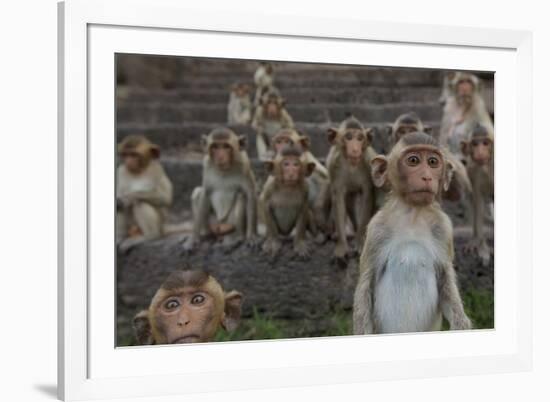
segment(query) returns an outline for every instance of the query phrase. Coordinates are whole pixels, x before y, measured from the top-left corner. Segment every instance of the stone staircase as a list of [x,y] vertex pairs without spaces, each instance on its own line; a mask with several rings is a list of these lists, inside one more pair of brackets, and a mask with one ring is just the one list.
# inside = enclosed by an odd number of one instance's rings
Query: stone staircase
[[[174,185],[175,191],[173,219],[188,216],[190,192],[201,182],[201,158],[200,137],[219,125],[226,125],[229,87],[236,82],[253,83],[253,75],[259,63],[252,61],[238,61],[222,59],[164,58],[156,56],[142,56],[124,55],[119,62],[119,84],[117,88],[117,141],[131,133],[141,133],[160,146],[163,153],[162,161]],[[287,108],[298,128],[311,136],[312,153],[321,160],[327,155],[329,147],[326,137],[327,128],[337,126],[350,112],[367,126],[375,128],[374,148],[381,153],[387,149],[387,127],[402,113],[414,111],[438,133],[441,116],[441,107],[438,102],[441,90],[442,72],[434,70],[371,67],[274,62],[276,84],[286,101]],[[236,132],[249,138],[247,149],[260,184],[265,174],[256,157],[255,134],[250,126],[229,126]],[[486,101],[492,111],[492,75],[483,75]],[[159,82],[149,77],[162,76]]]

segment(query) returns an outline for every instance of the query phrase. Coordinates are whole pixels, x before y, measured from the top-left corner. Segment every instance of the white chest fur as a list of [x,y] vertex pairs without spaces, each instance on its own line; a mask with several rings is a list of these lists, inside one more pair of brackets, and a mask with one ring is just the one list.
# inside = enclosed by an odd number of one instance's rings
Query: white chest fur
[[441,251],[434,241],[430,227],[426,223],[420,222],[411,228],[394,235],[381,250],[379,266],[385,268],[379,273],[379,277],[375,292],[374,305],[378,333],[415,332],[439,329],[441,318],[438,303],[439,299],[436,276],[436,263],[441,260]]

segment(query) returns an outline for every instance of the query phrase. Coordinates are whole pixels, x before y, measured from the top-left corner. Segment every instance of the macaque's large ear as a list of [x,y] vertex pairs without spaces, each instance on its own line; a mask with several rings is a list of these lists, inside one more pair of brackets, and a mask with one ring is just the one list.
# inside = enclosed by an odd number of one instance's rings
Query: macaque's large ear
[[241,315],[241,310],[243,298],[242,294],[234,290],[225,294],[225,308],[221,324],[226,331],[230,332],[235,330],[238,326],[240,321]]
[[154,144],[153,143],[150,147],[150,153],[152,157],[152,158],[157,159],[160,157],[160,148],[158,145]]
[[266,160],[268,161],[264,161],[264,166],[268,174],[273,174],[275,165],[274,161],[270,160]]
[[371,165],[371,172],[374,185],[379,188],[382,188],[385,184],[387,180],[387,174],[388,162],[387,158],[383,155],[378,155],[372,159],[370,163]]
[[151,327],[147,310],[142,310],[134,317],[133,322],[133,327],[136,339],[140,345],[149,345],[153,344],[152,328]]
[[240,135],[239,137],[238,135],[238,139],[239,149],[241,150],[245,150],[247,145],[247,139],[244,135]]
[[365,129],[365,133],[368,140],[368,144],[372,144],[374,136],[374,128],[370,127]]
[[425,133],[431,135],[432,137],[433,133],[433,127],[429,125],[425,125],[424,127],[424,131]]
[[309,137],[305,135],[303,135],[299,137],[299,142],[303,150],[309,150],[311,142]]
[[455,169],[454,164],[451,162],[447,161],[446,163],[445,170],[445,174],[443,184],[443,189],[445,192],[449,190],[453,176]]
[[308,177],[314,172],[315,168],[316,167],[314,162],[308,162],[306,165],[306,167],[305,176]]
[[461,141],[460,143],[460,147],[461,151],[464,156],[468,156],[469,152],[469,142],[465,141]]
[[329,128],[327,131],[327,136],[329,143],[333,145],[334,144],[337,137],[338,131],[336,128]]
[[201,139],[200,143],[202,148],[203,148],[204,152],[206,152],[208,151],[207,146],[208,148],[208,136],[203,134],[202,136],[201,134]]

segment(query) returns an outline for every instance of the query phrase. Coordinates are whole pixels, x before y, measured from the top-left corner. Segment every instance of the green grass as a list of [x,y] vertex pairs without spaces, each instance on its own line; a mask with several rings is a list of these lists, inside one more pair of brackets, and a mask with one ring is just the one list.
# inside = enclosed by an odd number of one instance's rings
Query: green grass
[[[274,318],[269,314],[261,313],[254,309],[252,317],[243,319],[237,329],[232,334],[220,329],[213,340],[217,342],[230,341],[282,339],[328,336],[343,336],[352,334],[352,312],[348,310],[338,310],[333,312],[328,316],[315,319],[280,319]],[[494,301],[492,292],[469,289],[462,293],[465,311],[472,321],[475,329],[487,329],[494,328]],[[134,345],[134,339],[125,337],[118,346]],[[449,330],[448,322],[444,321],[443,330]]]

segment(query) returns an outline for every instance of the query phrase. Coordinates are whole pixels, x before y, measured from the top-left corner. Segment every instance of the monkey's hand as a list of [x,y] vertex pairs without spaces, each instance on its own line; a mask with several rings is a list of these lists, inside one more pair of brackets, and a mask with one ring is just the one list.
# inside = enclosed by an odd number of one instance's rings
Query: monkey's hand
[[349,252],[349,248],[346,244],[342,243],[337,243],[334,250],[334,258],[339,259],[345,259]]
[[193,235],[191,235],[184,240],[182,246],[183,250],[188,253],[193,251],[193,250],[197,248],[198,244],[197,238]]
[[260,245],[261,241],[259,237],[256,235],[251,235],[247,237],[245,242],[246,246],[253,249],[257,249]]
[[450,330],[467,330],[472,329],[472,324],[469,318],[463,313],[461,314],[456,316],[450,323]]
[[136,203],[137,199],[133,195],[129,194],[125,194],[127,195],[117,197],[117,209],[119,208],[119,204],[122,208],[128,208],[132,206]]
[[311,255],[310,250],[306,243],[303,241],[298,241],[294,246],[294,250],[298,257],[302,259],[309,259]]
[[490,261],[491,255],[491,250],[487,243],[485,239],[481,238],[474,238],[469,241],[464,247],[464,251],[469,254],[476,254],[481,260],[484,267],[488,266]]
[[277,255],[277,254],[281,248],[282,245],[279,239],[270,238],[265,241],[262,248],[263,252],[273,256]]

